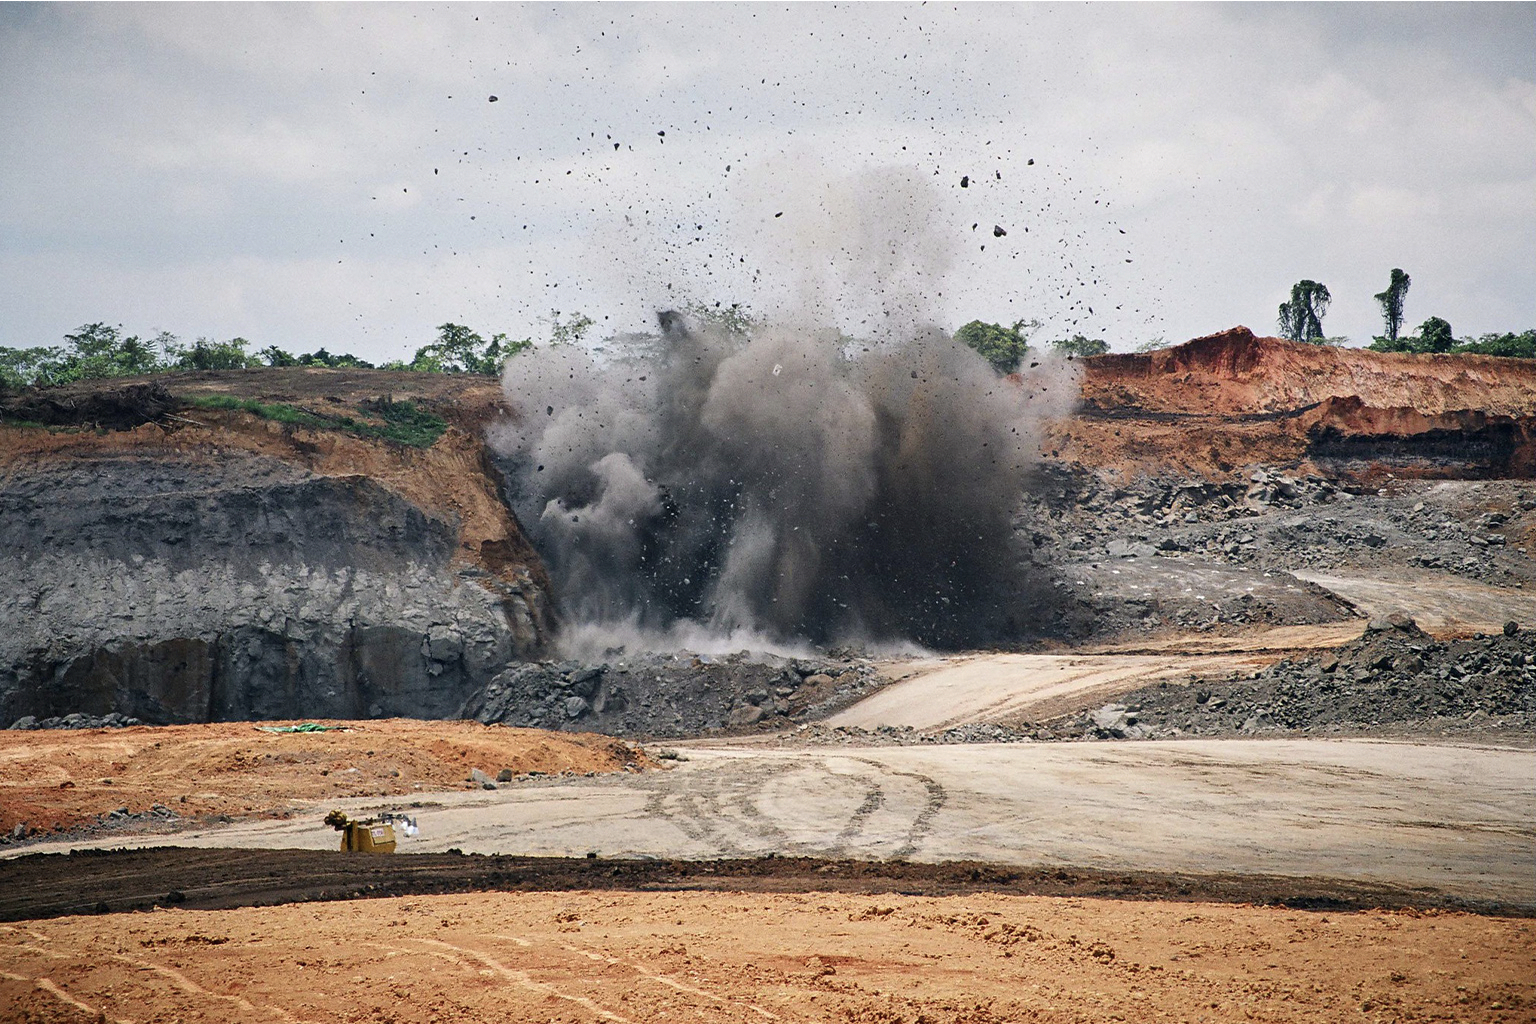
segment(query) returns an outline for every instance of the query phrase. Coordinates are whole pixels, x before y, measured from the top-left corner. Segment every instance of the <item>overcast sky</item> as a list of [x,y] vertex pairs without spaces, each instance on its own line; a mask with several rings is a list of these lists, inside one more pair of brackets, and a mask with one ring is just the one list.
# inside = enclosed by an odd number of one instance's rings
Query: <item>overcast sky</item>
[[1273,334],[1276,308],[1299,278],[1324,281],[1335,298],[1324,329],[1363,345],[1382,328],[1373,297],[1396,266],[1412,275],[1406,322],[1444,316],[1461,336],[1536,326],[1536,4],[1145,5],[370,5],[0,4],[0,345],[57,344],[62,334],[92,320],[308,351],[321,346],[378,360],[410,355],[444,321],[545,339],[551,310],[587,312],[607,331],[648,329],[657,307],[727,301],[860,332],[882,315],[886,281],[939,325],[1040,318],[1048,335],[1083,332],[1124,351],[1159,336],[1172,343],[1240,324]]

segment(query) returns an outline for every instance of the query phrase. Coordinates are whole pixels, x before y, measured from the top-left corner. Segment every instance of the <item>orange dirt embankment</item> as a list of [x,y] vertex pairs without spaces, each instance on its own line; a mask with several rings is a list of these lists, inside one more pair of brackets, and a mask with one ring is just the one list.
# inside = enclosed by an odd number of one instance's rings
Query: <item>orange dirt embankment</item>
[[1536,362],[1476,355],[1414,355],[1293,343],[1279,338],[1255,337],[1247,327],[1238,327],[1171,348],[1143,354],[1113,354],[1086,360],[1082,394],[1085,405],[1104,408],[1129,407],[1152,413],[1235,416],[1293,411],[1332,398],[1356,397],[1372,408],[1411,408],[1427,415],[1473,409],[1492,415],[1529,416],[1536,412]]
[[[1260,464],[1328,475],[1520,477],[1536,473],[1536,361],[1469,355],[1409,355],[1299,344],[1255,335],[1240,327],[1164,350],[1142,354],[1114,354],[1083,360],[1077,414],[1052,423],[1047,447],[1057,458],[1132,475],[1169,472],[1225,478]],[[1469,453],[1464,459],[1455,454],[1458,445]]]
[[8,429],[0,449],[0,482],[11,469],[55,463],[65,468],[73,457],[118,458],[173,456],[185,460],[216,462],[230,452],[246,452],[278,459],[322,477],[368,477],[402,496],[430,516],[457,525],[459,558],[513,584],[530,582],[547,594],[548,580],[543,565],[499,494],[500,479],[482,440],[486,426],[507,415],[496,380],[479,376],[296,368],[273,368],[256,370],[194,372],[118,381],[86,381],[52,391],[62,400],[100,388],[149,382],[160,385],[179,398],[220,395],[295,406],[321,415],[358,415],[358,405],[384,397],[411,402],[446,419],[451,426],[430,448],[420,449],[325,429],[318,430],[266,420],[249,412],[191,408],[121,431]]
[[502,770],[551,774],[623,771],[627,763],[642,767],[649,763],[641,751],[611,737],[486,726],[471,722],[424,722],[396,719],[343,723],[348,731],[278,734],[263,731],[252,723],[217,723],[157,728],[141,727],[90,730],[0,731],[0,829],[8,833],[23,822],[29,834],[73,826],[125,806],[136,814],[161,803],[179,817],[273,815],[297,804],[347,797],[402,796],[463,787],[471,769],[478,768],[493,778]]
[[1388,912],[1318,913],[1249,906],[973,895],[930,898],[903,895],[499,892],[205,911],[169,910],[0,924],[0,1018],[41,1022],[99,1020],[491,1022],[839,1022],[951,1024],[1250,1021],[1280,1024],[1433,1020],[1488,1024],[1533,1019],[1532,922],[1520,919]]

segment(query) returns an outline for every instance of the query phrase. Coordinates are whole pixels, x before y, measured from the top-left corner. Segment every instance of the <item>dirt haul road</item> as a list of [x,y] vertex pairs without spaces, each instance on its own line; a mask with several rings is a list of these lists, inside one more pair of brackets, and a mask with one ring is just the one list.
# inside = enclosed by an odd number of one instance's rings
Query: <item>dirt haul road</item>
[[[684,760],[671,770],[582,778],[525,780],[497,789],[425,794],[407,802],[374,798],[334,801],[352,813],[409,809],[422,833],[401,848],[407,851],[696,858],[778,855],[984,861],[1018,865],[1061,864],[1107,869],[1314,876],[1424,888],[1459,897],[1536,908],[1536,753],[1524,750],[1367,741],[1185,741],[1168,742],[957,745],[786,750],[697,744],[681,749]],[[319,822],[329,803],[280,821],[250,821],[169,835],[129,834],[73,843],[30,844],[27,852],[174,844],[200,847],[333,849],[336,835]]]
[[1279,654],[1257,652],[1243,655],[1027,654],[991,654],[928,660],[899,667],[898,671],[912,673],[827,720],[829,725],[869,729],[892,725],[931,732],[974,723],[1011,723],[1044,719],[1105,701],[1119,694],[1162,681],[1253,671],[1279,659]]

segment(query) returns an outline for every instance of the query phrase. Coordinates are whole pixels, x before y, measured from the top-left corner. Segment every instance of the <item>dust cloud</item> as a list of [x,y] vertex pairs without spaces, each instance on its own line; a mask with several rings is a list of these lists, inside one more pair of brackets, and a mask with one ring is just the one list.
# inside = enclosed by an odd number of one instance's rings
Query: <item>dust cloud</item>
[[[949,256],[923,225],[931,203],[922,182],[887,172],[819,189],[824,218],[809,217],[775,262],[797,267],[790,300],[748,328],[670,310],[658,313],[658,334],[594,350],[572,345],[544,347],[508,362],[503,386],[515,420],[491,439],[514,464],[513,504],[552,573],[567,637],[588,648],[607,640],[656,649],[915,644],[944,650],[994,644],[1026,633],[1040,613],[1041,593],[1018,546],[1012,518],[1039,453],[1043,417],[1062,411],[1070,393],[1067,364],[1047,359],[1022,368],[1022,383],[999,376],[983,359],[924,317],[925,295],[940,292]],[[853,333],[816,324],[855,324]]]

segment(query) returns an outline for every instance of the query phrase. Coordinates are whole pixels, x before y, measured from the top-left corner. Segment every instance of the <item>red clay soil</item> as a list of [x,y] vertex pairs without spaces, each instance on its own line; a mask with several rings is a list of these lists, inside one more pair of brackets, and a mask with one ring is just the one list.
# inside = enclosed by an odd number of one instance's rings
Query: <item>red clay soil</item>
[[0,1019],[33,1022],[261,1021],[435,1024],[509,1021],[632,1024],[657,1022],[926,1024],[1240,1022],[1276,1024],[1433,1021],[1501,1024],[1532,1020],[1536,1004],[1530,921],[1454,914],[1305,912],[1263,907],[975,894],[952,896],[587,891],[423,896],[215,911],[179,909],[0,924]]
[[1133,476],[1145,473],[1195,474],[1216,479],[1237,476],[1258,465],[1333,476],[1417,476],[1528,477],[1536,474],[1536,361],[1471,355],[1411,355],[1307,345],[1255,335],[1239,327],[1169,349],[1143,354],[1113,354],[1082,360],[1078,414],[1051,424],[1047,449],[1054,458]]
[[1238,327],[1171,348],[1143,354],[1113,354],[1086,360],[1081,394],[1086,407],[1131,407],[1143,412],[1232,417],[1292,411],[1333,398],[1356,398],[1371,408],[1410,408],[1429,415],[1464,410],[1478,410],[1489,415],[1526,416],[1536,414],[1536,361],[1473,355],[1414,355],[1293,343],[1279,338],[1257,337],[1246,327]]
[[0,731],[0,830],[9,835],[19,824],[31,835],[68,829],[123,807],[136,814],[162,804],[181,818],[283,815],[295,805],[337,798],[386,795],[399,796],[462,788],[472,768],[494,777],[502,770],[551,774],[617,771],[649,764],[643,753],[612,737],[487,726],[472,722],[426,722],[397,719],[339,723],[346,731],[276,734],[258,729],[258,723],[213,723],[183,726],[85,730]]

